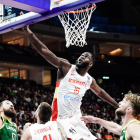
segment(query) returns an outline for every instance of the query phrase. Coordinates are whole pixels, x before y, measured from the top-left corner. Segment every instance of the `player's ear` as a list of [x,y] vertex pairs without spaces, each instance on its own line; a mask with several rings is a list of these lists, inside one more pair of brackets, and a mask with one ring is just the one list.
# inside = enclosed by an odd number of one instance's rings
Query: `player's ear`
[[36,120],[39,116],[39,113],[36,113]]
[[132,107],[128,107],[127,109],[128,111],[132,111]]
[[89,65],[91,68],[93,66],[93,62],[90,62]]

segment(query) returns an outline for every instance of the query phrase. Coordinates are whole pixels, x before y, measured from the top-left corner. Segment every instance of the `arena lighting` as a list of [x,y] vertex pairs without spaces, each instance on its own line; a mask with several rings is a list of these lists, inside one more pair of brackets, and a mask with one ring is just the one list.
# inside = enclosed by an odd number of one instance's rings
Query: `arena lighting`
[[107,76],[103,76],[103,79],[109,79],[109,77]]
[[112,54],[117,53],[122,51],[123,50],[119,48],[115,50],[110,52],[110,54]]
[[108,63],[111,63],[111,61],[108,61]]
[[1,77],[3,75],[1,74],[0,74]]

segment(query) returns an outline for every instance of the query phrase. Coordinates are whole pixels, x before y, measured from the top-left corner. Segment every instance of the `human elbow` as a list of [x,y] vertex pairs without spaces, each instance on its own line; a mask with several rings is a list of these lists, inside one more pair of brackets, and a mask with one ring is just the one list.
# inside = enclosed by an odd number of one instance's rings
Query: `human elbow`
[[104,95],[104,91],[105,90],[101,89],[100,90],[96,92],[96,95],[100,97],[103,97]]
[[48,49],[43,47],[43,49],[42,47],[40,53],[45,56],[48,52]]

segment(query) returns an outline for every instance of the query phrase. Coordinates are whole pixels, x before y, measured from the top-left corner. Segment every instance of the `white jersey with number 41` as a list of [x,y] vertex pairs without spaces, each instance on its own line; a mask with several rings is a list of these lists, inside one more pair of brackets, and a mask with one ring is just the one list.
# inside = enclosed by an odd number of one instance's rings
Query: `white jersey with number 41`
[[54,120],[53,122],[51,121],[50,121],[45,124],[37,124],[37,123],[32,125],[29,127],[32,138],[32,140],[62,140],[61,136],[58,130],[57,124]]

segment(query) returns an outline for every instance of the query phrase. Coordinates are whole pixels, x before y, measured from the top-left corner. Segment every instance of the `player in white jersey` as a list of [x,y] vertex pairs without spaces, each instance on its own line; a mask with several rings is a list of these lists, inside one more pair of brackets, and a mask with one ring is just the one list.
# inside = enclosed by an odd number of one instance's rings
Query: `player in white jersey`
[[54,121],[58,119],[62,124],[67,135],[67,137],[72,139],[73,140],[78,140],[82,138],[87,140],[91,140],[95,139],[92,135],[88,130],[85,125],[81,122],[80,118],[81,114],[80,108],[82,97],[83,97],[86,90],[90,89],[99,97],[105,101],[109,103],[115,107],[118,108],[118,103],[112,98],[102,89],[97,85],[95,79],[92,77],[87,73],[89,69],[93,66],[95,60],[92,54],[88,52],[83,53],[77,60],[76,65],[72,65],[67,61],[63,59],[61,59],[54,54],[37,38],[29,28],[29,26],[27,26],[22,28],[25,33],[29,39],[34,48],[50,63],[56,67],[58,68],[57,80],[55,93],[53,103],[53,111],[52,120]]
[[25,124],[24,128],[24,132],[22,136],[21,140],[67,140],[67,138],[64,132],[63,128],[60,124],[59,122],[53,121],[49,121],[51,117],[52,113],[52,111],[51,107],[48,103],[44,102],[42,102],[39,106],[36,112],[37,123],[31,125],[31,123],[29,123]]

